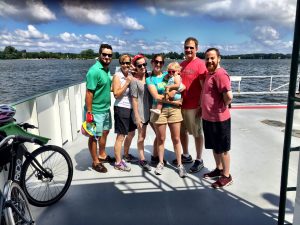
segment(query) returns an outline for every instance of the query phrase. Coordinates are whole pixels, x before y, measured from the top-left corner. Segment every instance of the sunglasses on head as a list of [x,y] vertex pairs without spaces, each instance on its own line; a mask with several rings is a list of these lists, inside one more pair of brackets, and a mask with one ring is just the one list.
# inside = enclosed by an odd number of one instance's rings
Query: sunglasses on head
[[109,56],[107,57],[111,58],[112,56],[112,54],[102,53],[101,53],[103,57]]
[[195,48],[191,46],[185,46],[185,48],[184,46],[185,50],[191,49],[192,50]]
[[132,63],[130,62],[121,62],[121,65],[126,65],[124,64],[129,65]]
[[153,62],[156,64],[164,64],[164,61],[154,60]]
[[147,63],[145,63],[137,65],[138,68],[142,68],[143,66],[146,67],[147,65]]
[[171,74],[175,74],[177,72],[174,70],[168,70],[168,73]]

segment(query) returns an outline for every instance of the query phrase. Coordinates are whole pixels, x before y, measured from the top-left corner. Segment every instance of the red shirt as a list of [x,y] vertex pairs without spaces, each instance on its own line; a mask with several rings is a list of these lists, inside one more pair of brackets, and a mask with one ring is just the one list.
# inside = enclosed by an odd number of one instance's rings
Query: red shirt
[[229,109],[224,103],[223,97],[223,93],[230,91],[231,87],[230,78],[227,72],[223,68],[219,68],[213,73],[206,72],[205,80],[202,92],[201,100],[202,112],[202,118],[208,121],[215,122],[219,122],[224,121],[230,118],[230,114]]
[[181,73],[182,82],[186,87],[186,88],[182,93],[183,102],[181,108],[184,109],[195,109],[198,107],[200,100],[201,90],[200,79],[204,81],[205,77],[206,68],[205,64],[202,59],[196,58],[194,60],[190,61],[184,61],[180,64],[182,68]]

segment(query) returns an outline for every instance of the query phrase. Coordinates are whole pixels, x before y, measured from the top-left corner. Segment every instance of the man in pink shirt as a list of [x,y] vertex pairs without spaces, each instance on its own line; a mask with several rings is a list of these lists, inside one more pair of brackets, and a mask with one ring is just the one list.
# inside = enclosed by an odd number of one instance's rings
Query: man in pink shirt
[[[205,63],[200,59],[196,55],[198,48],[198,39],[190,37],[185,40],[184,47],[185,57],[186,59],[180,64],[182,68],[181,73],[182,82],[186,88],[183,92],[182,95],[183,100],[182,105],[182,112],[183,120],[181,124],[181,131],[180,138],[182,145],[183,150],[182,159],[182,163],[189,163],[193,162],[192,158],[188,150],[188,133],[194,136],[196,152],[196,159],[193,165],[189,170],[189,172],[194,173],[200,171],[204,166],[202,158],[203,138],[200,113],[199,114],[200,107],[200,103],[201,87],[200,82],[202,83],[204,79],[206,70]],[[173,163],[175,164],[178,162],[174,159]]]
[[228,105],[232,102],[232,96],[231,85],[229,76],[225,70],[220,67],[220,61],[221,59],[219,50],[215,48],[209,48],[205,53],[205,59],[207,70],[202,91],[201,102],[202,110],[203,128],[205,140],[205,149],[213,149],[213,153],[216,165],[216,168],[211,172],[204,174],[203,178],[219,178],[212,185],[213,188],[219,188],[230,185],[233,181],[229,171],[230,169],[230,155],[229,153],[231,141],[231,119]]

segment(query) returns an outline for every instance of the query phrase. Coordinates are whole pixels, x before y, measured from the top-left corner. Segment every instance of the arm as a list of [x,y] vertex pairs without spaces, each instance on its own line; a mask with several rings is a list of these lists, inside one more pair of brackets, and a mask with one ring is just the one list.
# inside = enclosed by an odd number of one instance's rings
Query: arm
[[228,91],[223,93],[223,98],[225,106],[227,106],[232,102],[233,96],[232,91]]
[[87,109],[87,112],[92,112],[92,104],[93,100],[94,92],[88,89],[86,91],[86,96],[85,101]]
[[137,98],[132,96],[132,105],[135,118],[135,121],[138,128],[141,128],[143,126],[142,122],[140,118],[140,116],[138,112],[138,100]]
[[126,81],[126,83],[122,86],[121,87],[121,82],[119,77],[115,75],[114,74],[112,86],[113,93],[115,98],[117,98],[121,97],[128,87],[132,79],[132,76],[127,76]]
[[147,86],[150,93],[154,99],[158,101],[162,100],[164,96],[159,94],[158,93],[156,88],[155,85],[150,84]]

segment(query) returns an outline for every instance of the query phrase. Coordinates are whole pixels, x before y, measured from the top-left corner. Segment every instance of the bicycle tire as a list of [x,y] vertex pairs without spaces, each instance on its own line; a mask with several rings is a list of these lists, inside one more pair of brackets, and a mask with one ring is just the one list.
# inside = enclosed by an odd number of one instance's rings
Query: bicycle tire
[[9,201],[17,208],[24,218],[25,218],[29,221],[33,221],[29,223],[28,223],[23,220],[13,208],[8,206],[3,209],[6,225],[30,225],[34,224],[28,201],[24,192],[20,186],[16,183],[11,181],[8,181],[4,187],[4,191],[5,201]]
[[42,146],[31,153],[34,158],[38,160],[42,167],[53,174],[53,179],[46,178],[37,170],[32,166],[34,162],[32,158],[28,157],[23,164],[21,180],[21,185],[26,195],[28,200],[32,205],[40,207],[48,206],[53,204],[60,200],[65,194],[69,188],[72,180],[73,174],[73,166],[72,161],[68,153],[64,149],[57,146],[51,145]]

